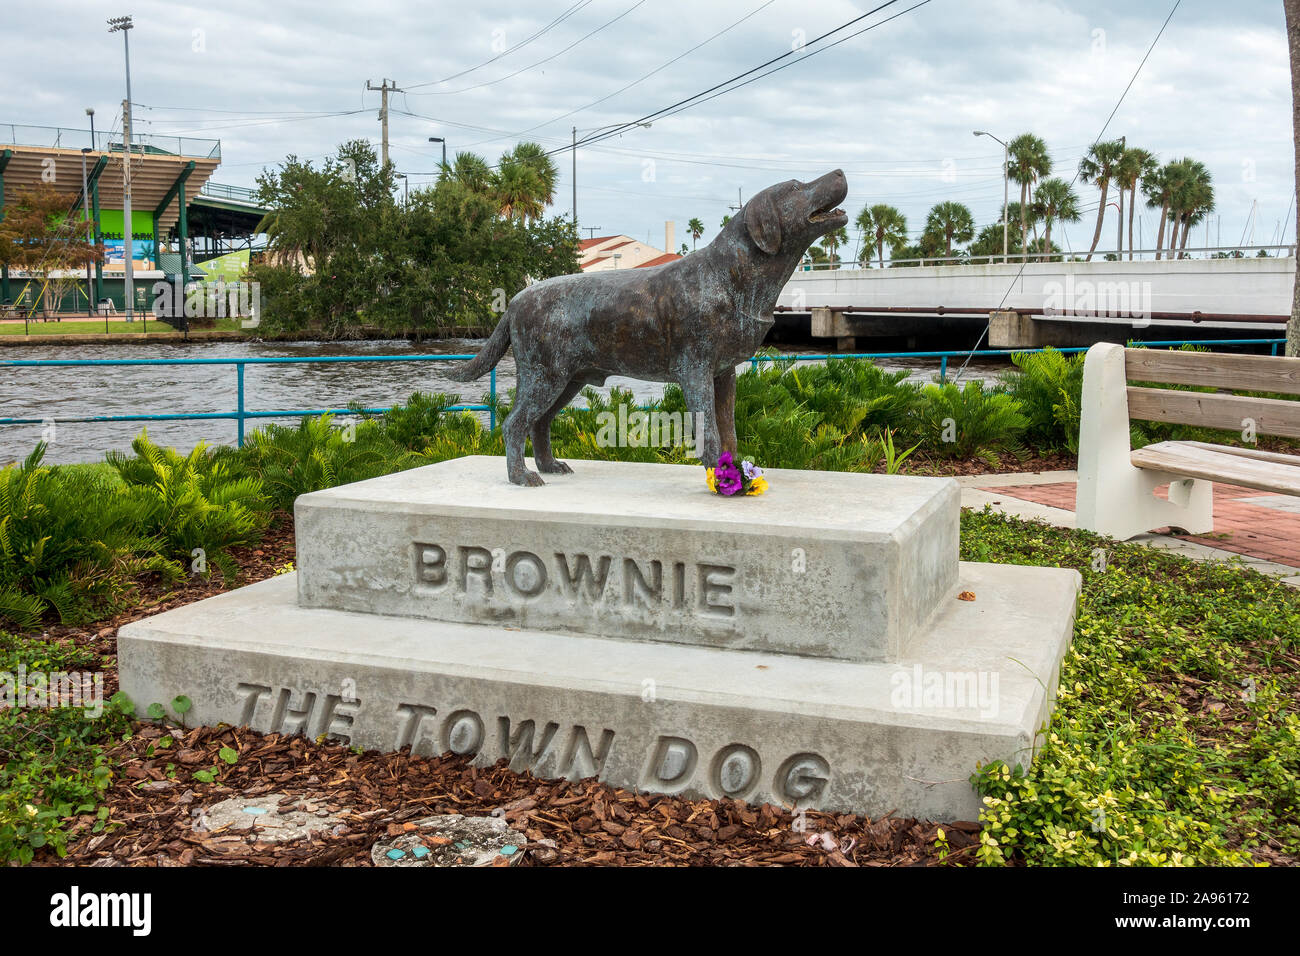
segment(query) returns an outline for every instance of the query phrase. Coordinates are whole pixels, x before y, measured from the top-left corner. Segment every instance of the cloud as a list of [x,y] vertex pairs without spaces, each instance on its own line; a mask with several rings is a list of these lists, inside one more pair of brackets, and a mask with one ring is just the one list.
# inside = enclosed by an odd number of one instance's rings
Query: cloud
[[[259,169],[290,154],[320,158],[351,137],[379,141],[378,94],[365,91],[366,80],[395,79],[408,93],[395,96],[390,124],[393,160],[418,183],[434,172],[439,154],[427,136],[445,136],[450,150],[473,149],[493,160],[522,134],[557,150],[570,141],[573,127],[590,129],[638,118],[784,53],[788,68],[714,100],[577,152],[580,223],[661,243],[664,220],[703,219],[711,235],[731,204],[772,182],[843,167],[849,176],[849,212],[878,201],[901,207],[916,231],[931,204],[949,198],[969,203],[981,225],[996,218],[1002,202],[1001,148],[970,131],[982,127],[1005,139],[1030,129],[1048,141],[1060,175],[1070,179],[1086,146],[1098,135],[1168,11],[1166,3],[936,0],[814,56],[792,48],[868,10],[869,5],[841,0],[719,0],[715,2],[601,0],[525,5],[497,0],[428,3],[232,0],[206,5],[135,1],[131,73],[138,131],[222,139],[220,181],[251,186]],[[1224,241],[1237,241],[1257,200],[1256,241],[1271,241],[1294,190],[1289,69],[1281,3],[1223,5],[1205,0],[1185,0],[1104,134],[1144,145],[1164,159],[1190,154],[1208,164],[1216,181]],[[124,95],[120,36],[107,34],[101,4],[54,0],[7,10],[6,81],[0,89],[0,122],[84,128],[84,107],[95,106],[99,129],[110,125]],[[561,174],[554,213],[570,211],[573,157],[566,151],[555,156]],[[744,22],[630,89],[590,106],[748,15]],[[1076,248],[1091,236],[1087,216],[1064,235]],[[567,13],[567,18],[513,52],[481,65]],[[916,0],[903,0],[861,25],[904,10]],[[1095,209],[1097,190],[1080,186],[1085,207]]]

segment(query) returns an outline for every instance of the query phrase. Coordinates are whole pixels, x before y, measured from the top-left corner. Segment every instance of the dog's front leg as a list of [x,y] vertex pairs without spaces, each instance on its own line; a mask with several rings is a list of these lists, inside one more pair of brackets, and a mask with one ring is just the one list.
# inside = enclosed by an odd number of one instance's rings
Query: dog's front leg
[[684,368],[680,373],[679,380],[689,410],[694,418],[697,454],[706,468],[716,466],[720,451],[717,412],[715,405],[714,378],[708,366],[697,365]]
[[716,420],[721,450],[730,452],[734,457],[737,453],[737,439],[734,419],[736,384],[736,373],[733,367],[713,378],[714,401],[716,406]]

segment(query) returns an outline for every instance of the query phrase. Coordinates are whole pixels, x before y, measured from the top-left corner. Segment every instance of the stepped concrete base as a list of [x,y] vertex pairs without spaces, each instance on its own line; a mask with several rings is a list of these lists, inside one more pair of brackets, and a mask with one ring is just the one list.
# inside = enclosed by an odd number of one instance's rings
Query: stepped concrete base
[[960,488],[953,479],[773,469],[767,494],[727,500],[708,492],[701,467],[585,460],[574,464],[574,475],[547,475],[544,488],[510,485],[501,457],[471,456],[300,496],[295,505],[299,601],[303,606],[501,626],[867,661],[895,661],[957,585]]
[[981,803],[968,781],[977,763],[998,759],[1027,765],[1052,706],[1058,668],[1070,640],[1080,577],[1072,570],[962,563],[957,584],[975,600],[946,596],[897,662],[871,663],[449,622],[298,606],[295,575],[286,575],[126,625],[118,637],[121,687],[141,708],[187,693],[194,701],[190,723],[248,725],[256,730],[330,736],[369,749],[472,754],[485,766],[507,757],[514,769],[573,779],[595,776],[613,785],[651,791],[880,815],[889,811],[931,819],[974,819]]

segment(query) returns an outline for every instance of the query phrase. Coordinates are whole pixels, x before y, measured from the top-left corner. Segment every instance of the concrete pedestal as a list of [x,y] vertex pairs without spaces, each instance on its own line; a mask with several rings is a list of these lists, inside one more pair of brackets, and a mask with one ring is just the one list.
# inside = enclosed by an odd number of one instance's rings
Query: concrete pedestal
[[594,775],[618,787],[846,811],[973,819],[980,804],[968,781],[978,762],[1028,763],[1052,705],[1058,667],[1070,640],[1080,577],[1072,570],[956,563],[956,486],[947,480],[774,471],[770,495],[738,502],[709,496],[698,468],[582,462],[541,489],[507,485],[501,459],[462,459],[300,498],[298,512],[299,571],[124,626],[119,635],[120,686],[141,708],[186,693],[195,702],[189,720],[343,739],[366,748],[473,754],[485,766],[505,757],[515,769],[576,779]]

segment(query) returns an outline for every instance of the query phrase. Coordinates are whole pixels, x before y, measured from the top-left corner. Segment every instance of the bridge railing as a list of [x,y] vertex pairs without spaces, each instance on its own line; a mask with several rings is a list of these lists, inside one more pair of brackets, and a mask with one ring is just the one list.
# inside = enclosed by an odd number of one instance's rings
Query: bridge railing
[[[1091,262],[1101,264],[1121,261],[1153,261],[1158,254],[1163,259],[1264,258],[1259,252],[1269,253],[1268,258],[1294,258],[1297,244],[1286,244],[1190,247],[1172,254],[1166,249],[1135,249],[1131,260],[1127,249],[1119,260],[1105,258],[1116,255],[1113,250],[1098,250],[1093,253]],[[917,258],[886,258],[884,268],[951,265],[1019,264],[1023,262],[1083,262],[1087,254],[1075,252],[1032,252],[1025,254],[1012,250],[1005,257],[1001,253],[973,256],[968,254]],[[840,259],[819,262],[805,261],[798,266],[801,271],[819,271],[849,269],[880,268],[878,258],[864,254],[860,260]]]
[[[243,447],[246,421],[331,414],[340,416],[381,414],[395,407],[354,409],[344,408],[273,410],[249,410],[245,401],[245,368],[250,365],[281,365],[337,363],[466,361],[475,358],[472,354],[410,355],[156,359],[73,359],[0,361],[0,368],[80,368],[120,366],[161,367],[200,365],[234,366],[236,376],[236,409],[227,412],[183,413],[145,413],[122,415],[51,417],[43,418],[0,418],[0,425],[45,425],[49,424],[174,421],[233,420],[236,425],[236,445]],[[1047,351],[1037,348],[821,354],[755,355],[748,360],[751,368],[756,369],[764,363],[800,362],[851,359],[939,360],[938,380],[941,384],[947,381],[949,359],[953,357],[1005,357],[1015,354]],[[1182,340],[1135,342],[1138,347],[1179,347],[1185,344],[1204,345],[1267,346],[1274,356],[1285,343],[1285,338],[1257,339]],[[487,403],[450,405],[446,410],[488,413],[490,430],[496,427],[498,397],[496,368],[490,374],[488,399]],[[1064,353],[1084,352],[1087,348],[1052,349]]]

